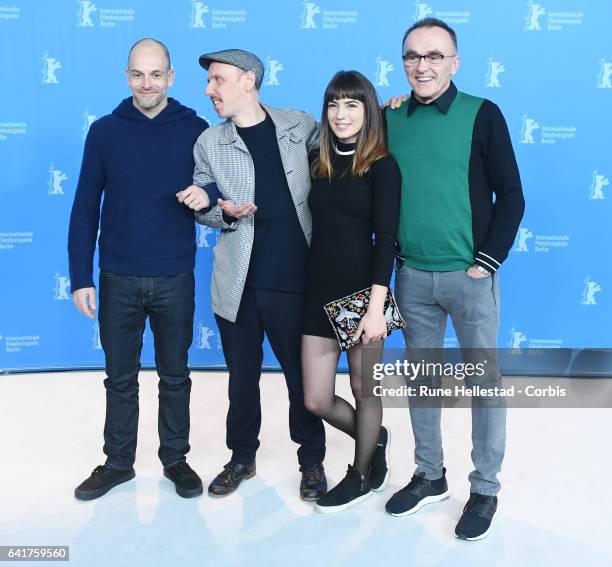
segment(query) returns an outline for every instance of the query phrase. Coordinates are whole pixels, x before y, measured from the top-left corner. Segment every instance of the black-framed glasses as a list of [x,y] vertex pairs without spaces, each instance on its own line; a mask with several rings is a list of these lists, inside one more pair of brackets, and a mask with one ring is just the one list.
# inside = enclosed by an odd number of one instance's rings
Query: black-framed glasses
[[436,52],[434,52],[423,55],[413,52],[409,52],[401,56],[406,66],[411,67],[417,66],[420,63],[421,59],[424,59],[426,63],[433,66],[440,65],[445,58],[449,58],[456,57],[456,54],[450,55],[446,55]]

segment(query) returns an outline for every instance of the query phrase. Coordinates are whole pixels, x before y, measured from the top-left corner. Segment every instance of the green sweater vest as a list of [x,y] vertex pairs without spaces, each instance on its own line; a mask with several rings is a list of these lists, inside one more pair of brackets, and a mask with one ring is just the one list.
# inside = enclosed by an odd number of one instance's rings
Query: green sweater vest
[[472,216],[468,178],[473,128],[475,120],[483,99],[459,92],[445,116],[434,104],[417,106],[409,117],[407,113],[408,101],[396,110],[387,109],[388,140],[389,150],[398,163],[402,177],[401,205],[398,238],[401,255],[407,265],[417,269],[429,271],[452,271],[465,269],[473,264],[474,250],[472,231]]

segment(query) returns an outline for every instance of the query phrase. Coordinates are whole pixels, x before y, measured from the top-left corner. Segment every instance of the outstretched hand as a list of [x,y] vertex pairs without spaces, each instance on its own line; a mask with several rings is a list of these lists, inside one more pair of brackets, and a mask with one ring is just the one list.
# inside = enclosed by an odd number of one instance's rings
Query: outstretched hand
[[217,201],[217,205],[229,216],[233,217],[237,219],[245,218],[255,213],[257,209],[256,205],[251,203],[240,205],[235,205],[232,201],[219,198]]

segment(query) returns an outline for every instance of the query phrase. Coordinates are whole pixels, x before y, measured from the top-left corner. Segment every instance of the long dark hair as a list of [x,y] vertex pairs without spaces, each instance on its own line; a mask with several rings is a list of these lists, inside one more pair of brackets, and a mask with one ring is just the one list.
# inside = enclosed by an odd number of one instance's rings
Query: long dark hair
[[313,161],[311,168],[311,174],[315,177],[326,177],[330,179],[336,175],[331,162],[335,152],[334,147],[336,138],[329,124],[327,113],[328,104],[332,101],[348,98],[361,101],[364,106],[364,124],[357,137],[355,152],[353,157],[352,174],[359,176],[367,173],[375,161],[388,153],[383,113],[374,86],[365,76],[357,71],[340,71],[334,75],[327,87],[324,94],[321,118],[321,130],[319,154]]

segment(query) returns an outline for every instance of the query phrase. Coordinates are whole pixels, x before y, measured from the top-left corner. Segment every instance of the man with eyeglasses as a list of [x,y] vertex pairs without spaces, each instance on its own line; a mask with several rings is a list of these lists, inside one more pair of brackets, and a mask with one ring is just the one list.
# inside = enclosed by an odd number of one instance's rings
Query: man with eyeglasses
[[[404,67],[412,92],[409,99],[396,108],[387,108],[389,149],[396,159],[402,174],[402,192],[395,287],[399,308],[406,321],[404,336],[408,355],[423,349],[442,349],[449,314],[462,349],[495,349],[499,317],[499,288],[497,272],[513,244],[525,207],[519,173],[506,123],[499,108],[490,101],[458,91],[451,79],[459,68],[456,33],[444,22],[433,17],[417,21],[405,34],[402,43]],[[505,450],[506,409],[503,398],[488,400],[475,396],[472,400],[472,458],[475,470],[469,474],[470,496],[455,530],[457,538],[477,541],[487,536],[497,509],[498,478]],[[417,468],[410,482],[387,502],[386,511],[395,516],[411,515],[424,505],[448,498],[449,494],[443,463],[441,431],[441,405],[413,396],[409,401]],[[501,385],[501,377],[496,367],[489,385]]]
[[[139,41],[130,49],[126,74],[132,96],[123,100],[112,113],[93,122],[87,136],[80,175],[70,220],[68,247],[72,295],[78,311],[91,318],[95,317],[96,299],[93,277],[93,262],[99,228],[99,317],[100,338],[106,361],[106,419],[104,429],[105,464],[97,467],[75,490],[76,499],[90,500],[100,497],[112,488],[133,478],[139,414],[138,377],[145,324],[148,316],[154,339],[156,365],[159,378],[159,455],[166,477],[173,482],[177,493],[184,498],[199,496],[203,491],[201,480],[186,462],[190,424],[189,411],[191,381],[187,364],[193,331],[194,303],[195,225],[192,212],[177,201],[177,194],[190,183],[194,167],[193,146],[198,137],[209,125],[193,111],[167,95],[174,76],[167,47],[157,40],[147,38]],[[196,211],[208,205],[207,195],[191,194],[184,197],[185,203]]]

